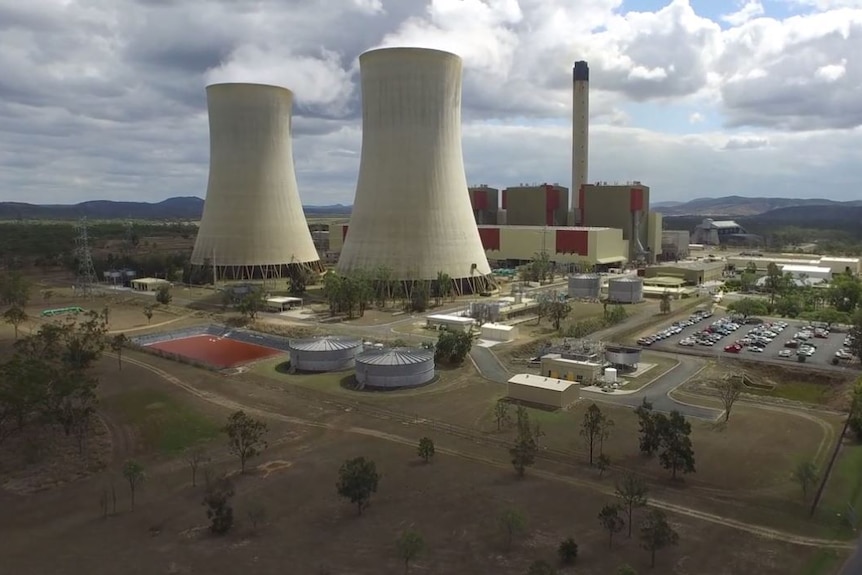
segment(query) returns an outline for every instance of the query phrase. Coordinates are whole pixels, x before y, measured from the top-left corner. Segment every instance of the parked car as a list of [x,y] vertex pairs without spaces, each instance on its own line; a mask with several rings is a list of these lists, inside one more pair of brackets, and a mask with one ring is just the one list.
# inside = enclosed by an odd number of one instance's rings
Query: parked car
[[792,356],[793,355],[793,351],[789,349],[783,349],[779,351],[778,356],[784,358],[788,358]]

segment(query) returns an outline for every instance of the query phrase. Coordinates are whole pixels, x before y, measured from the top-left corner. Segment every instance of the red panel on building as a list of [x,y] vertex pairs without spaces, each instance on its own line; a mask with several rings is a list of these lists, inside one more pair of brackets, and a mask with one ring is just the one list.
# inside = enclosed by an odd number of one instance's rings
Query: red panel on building
[[558,229],[556,232],[556,253],[560,254],[563,253],[577,254],[583,256],[588,256],[589,252],[589,232],[586,230],[574,230]]
[[507,209],[507,192],[508,191],[504,190],[500,193],[502,193],[501,204],[501,209]]
[[348,231],[348,225],[344,225],[342,228],[342,242],[345,239]]
[[585,189],[583,184],[579,189],[578,194],[578,205],[580,213],[580,225],[585,226]]
[[644,207],[643,188],[631,188],[630,193],[630,211],[634,212],[637,211],[643,211]]
[[488,190],[478,189],[480,190],[473,190],[471,193],[471,202],[473,210],[486,210],[488,205]]
[[482,244],[485,250],[500,251],[500,228],[493,228],[479,227],[478,229]]
[[550,185],[545,185],[546,207],[546,225],[554,225],[554,213],[559,207],[560,202],[559,191]]

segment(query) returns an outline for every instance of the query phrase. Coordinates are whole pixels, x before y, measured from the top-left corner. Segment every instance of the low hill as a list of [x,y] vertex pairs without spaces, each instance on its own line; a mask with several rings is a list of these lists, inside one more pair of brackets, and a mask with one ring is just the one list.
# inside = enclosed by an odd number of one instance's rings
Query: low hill
[[862,206],[862,201],[840,202],[826,199],[814,198],[807,199],[779,198],[728,196],[719,198],[700,198],[683,203],[675,203],[667,202],[656,204],[656,209],[666,216],[740,217],[745,216],[756,216],[784,208],[816,206],[831,206],[839,208],[850,206]]
[[[176,219],[199,220],[203,210],[204,200],[197,197],[173,197],[157,203],[135,202],[121,202],[105,200],[89,201],[71,205],[41,205],[13,202],[0,202],[0,221],[29,219],[42,220],[73,220],[85,216],[92,219],[105,220],[127,219],[140,220],[155,220]],[[304,206],[306,215],[349,214],[352,207],[338,204],[325,206]]]

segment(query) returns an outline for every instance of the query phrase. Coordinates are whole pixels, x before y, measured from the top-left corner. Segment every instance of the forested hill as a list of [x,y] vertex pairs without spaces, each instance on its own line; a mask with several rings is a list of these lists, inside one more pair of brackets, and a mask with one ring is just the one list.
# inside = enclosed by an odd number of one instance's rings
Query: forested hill
[[[122,202],[103,200],[89,201],[71,205],[41,205],[13,202],[0,202],[0,221],[19,220],[73,220],[85,216],[92,219],[105,220],[129,219],[136,220],[159,220],[172,219],[199,220],[203,210],[204,200],[197,197],[175,197],[156,203],[134,202]],[[304,206],[305,213],[315,215],[338,214],[350,214],[351,207],[338,204],[325,206]]]

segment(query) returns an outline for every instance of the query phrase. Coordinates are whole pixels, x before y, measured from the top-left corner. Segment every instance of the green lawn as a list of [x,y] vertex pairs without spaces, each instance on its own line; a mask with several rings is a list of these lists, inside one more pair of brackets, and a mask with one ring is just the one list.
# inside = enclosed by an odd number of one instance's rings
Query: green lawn
[[834,388],[828,385],[816,383],[796,382],[779,383],[773,390],[760,389],[753,387],[746,387],[745,392],[750,394],[784,399],[802,402],[812,404],[826,404],[833,396],[835,392]]
[[803,566],[797,575],[833,575],[841,564],[846,559],[846,555],[833,550],[825,550],[821,549],[817,553],[810,561]]
[[125,423],[135,426],[140,432],[145,447],[169,454],[178,453],[191,446],[214,438],[220,433],[218,424],[184,404],[177,401],[166,394],[156,391],[142,390],[129,392],[107,399],[104,403],[104,407],[115,412]]

